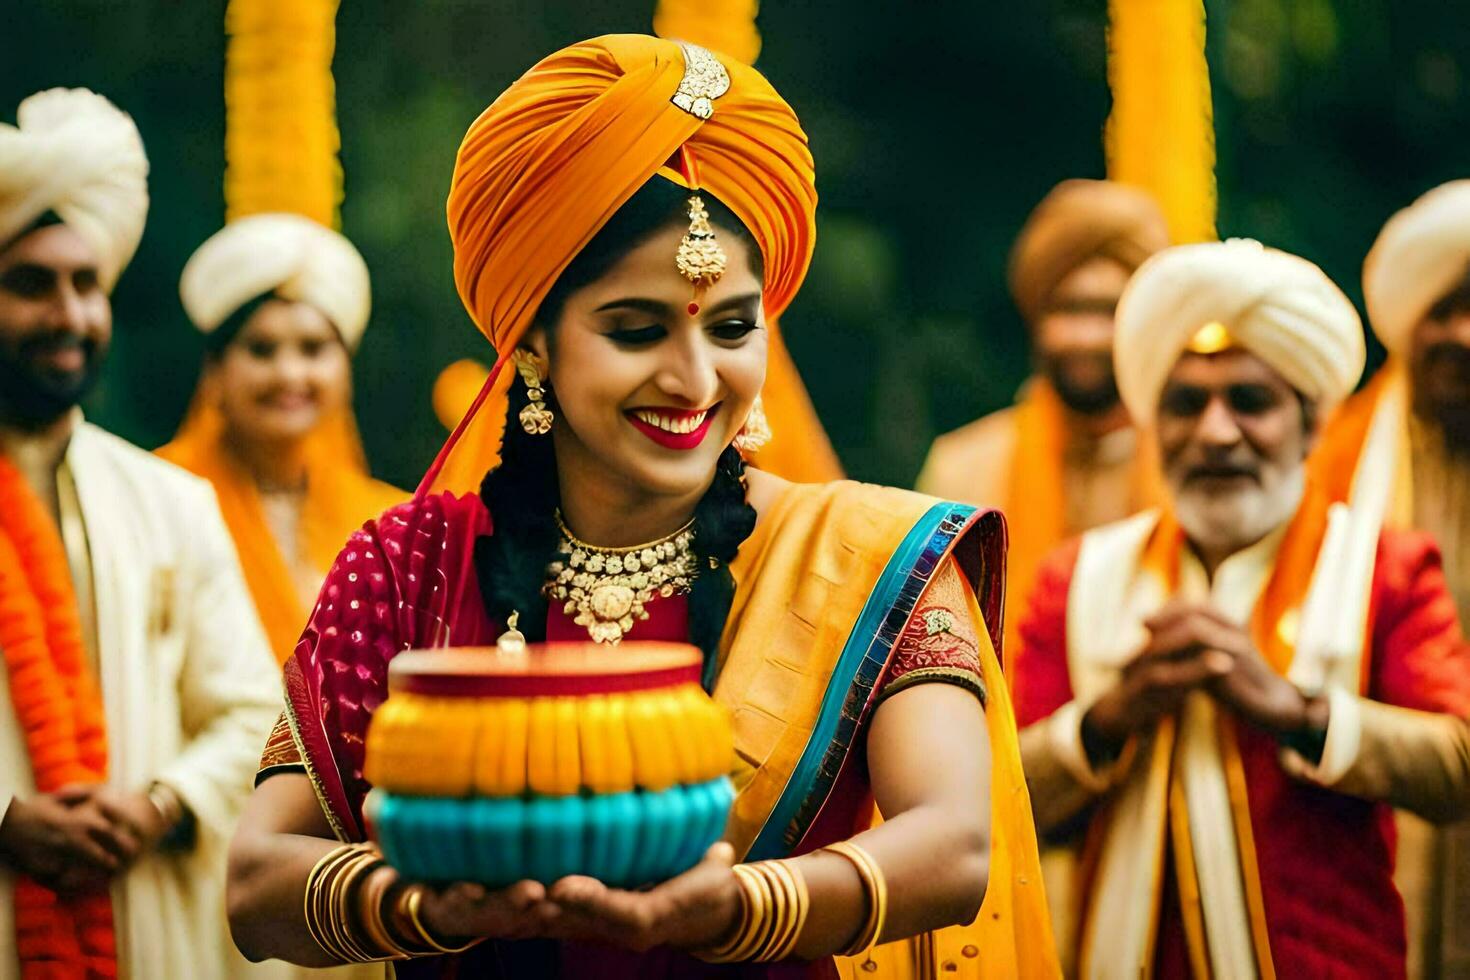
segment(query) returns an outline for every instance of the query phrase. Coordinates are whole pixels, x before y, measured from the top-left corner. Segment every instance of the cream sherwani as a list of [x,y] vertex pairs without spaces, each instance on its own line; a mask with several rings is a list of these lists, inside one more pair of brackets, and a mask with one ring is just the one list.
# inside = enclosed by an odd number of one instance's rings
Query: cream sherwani
[[[109,747],[109,782],[121,790],[140,791],[156,780],[172,787],[198,819],[198,844],[186,854],[149,854],[116,882],[113,892],[121,977],[207,979],[227,976],[243,964],[228,935],[223,900],[226,849],[240,806],[249,793],[260,752],[281,704],[279,676],[209,484],[89,424],[75,428],[51,487],[41,472],[36,489],[57,505],[82,604],[82,619],[101,681]],[[6,676],[0,671],[0,807],[35,793],[28,754],[13,710]],[[13,928],[13,877],[0,870],[0,980],[19,977]],[[79,531],[90,574],[77,575]]]

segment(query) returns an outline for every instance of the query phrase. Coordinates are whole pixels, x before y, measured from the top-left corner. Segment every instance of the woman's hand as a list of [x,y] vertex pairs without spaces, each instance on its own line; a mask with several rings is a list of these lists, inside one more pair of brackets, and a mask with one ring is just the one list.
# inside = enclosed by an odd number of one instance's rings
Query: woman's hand
[[659,946],[693,949],[717,945],[734,931],[740,914],[740,887],[732,870],[735,854],[731,845],[722,841],[710,847],[699,864],[679,876],[646,891],[629,891],[611,888],[591,877],[569,876],[554,883],[547,896],[557,912],[549,922],[550,933],[557,939],[601,942],[641,952]]
[[547,889],[539,882],[524,880],[506,888],[492,891],[479,884],[465,882],[455,883],[439,889],[427,886],[419,910],[420,921],[431,934],[445,945],[456,946],[481,938],[520,939],[547,935],[549,926],[559,917],[559,910],[547,900]]

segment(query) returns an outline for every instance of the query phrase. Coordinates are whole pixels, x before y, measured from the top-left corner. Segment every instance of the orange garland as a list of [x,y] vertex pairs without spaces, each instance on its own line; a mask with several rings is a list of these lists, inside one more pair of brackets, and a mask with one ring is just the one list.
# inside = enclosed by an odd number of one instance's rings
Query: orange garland
[[[15,713],[24,733],[38,791],[48,794],[72,783],[99,783],[107,777],[107,742],[101,694],[88,670],[78,611],[63,543],[51,515],[12,463],[0,457],[0,639]],[[23,978],[30,980],[117,976],[112,900],[107,890],[63,897],[28,878],[16,881],[15,925]]]

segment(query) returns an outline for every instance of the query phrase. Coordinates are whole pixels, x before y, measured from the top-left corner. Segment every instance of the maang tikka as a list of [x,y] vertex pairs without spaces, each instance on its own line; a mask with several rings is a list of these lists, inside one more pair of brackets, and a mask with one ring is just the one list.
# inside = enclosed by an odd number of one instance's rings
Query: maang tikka
[[[698,314],[701,293],[720,279],[726,268],[728,257],[715,239],[705,204],[699,193],[700,185],[697,163],[688,142],[679,147],[676,166],[691,194],[688,201],[689,227],[680,244],[676,256],[677,270],[695,286],[694,295],[687,309],[691,316]],[[716,101],[730,90],[731,80],[723,63],[707,49],[685,42],[679,42],[685,65],[685,71],[671,100],[673,104],[701,121],[708,121],[714,114]]]
[[522,427],[528,435],[544,435],[551,431],[554,415],[545,402],[545,393],[538,360],[534,354],[522,348],[516,348],[512,354],[512,361],[527,390],[529,403],[519,412],[519,419]]
[[690,196],[688,203],[690,223],[676,254],[676,265],[680,273],[696,287],[696,293],[716,283],[726,270],[728,259],[715,237],[704,202],[697,192]]

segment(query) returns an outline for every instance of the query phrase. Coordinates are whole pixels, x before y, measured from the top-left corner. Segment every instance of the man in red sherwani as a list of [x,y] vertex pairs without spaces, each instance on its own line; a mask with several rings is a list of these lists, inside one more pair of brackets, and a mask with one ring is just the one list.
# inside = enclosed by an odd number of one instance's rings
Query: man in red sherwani
[[1444,821],[1470,812],[1470,658],[1432,541],[1420,533],[1382,530],[1380,508],[1334,505],[1306,480],[1304,462],[1323,415],[1350,390],[1364,363],[1361,325],[1349,302],[1315,265],[1247,240],[1166,249],[1141,267],[1120,302],[1114,353],[1120,392],[1137,424],[1157,432],[1169,506],[1093,530],[1046,561],[1030,601],[1013,675],[1024,765],[1041,831],[1079,843],[1077,935],[1059,937],[1085,977],[1402,977],[1405,960],[1403,908],[1393,884],[1392,806]]

